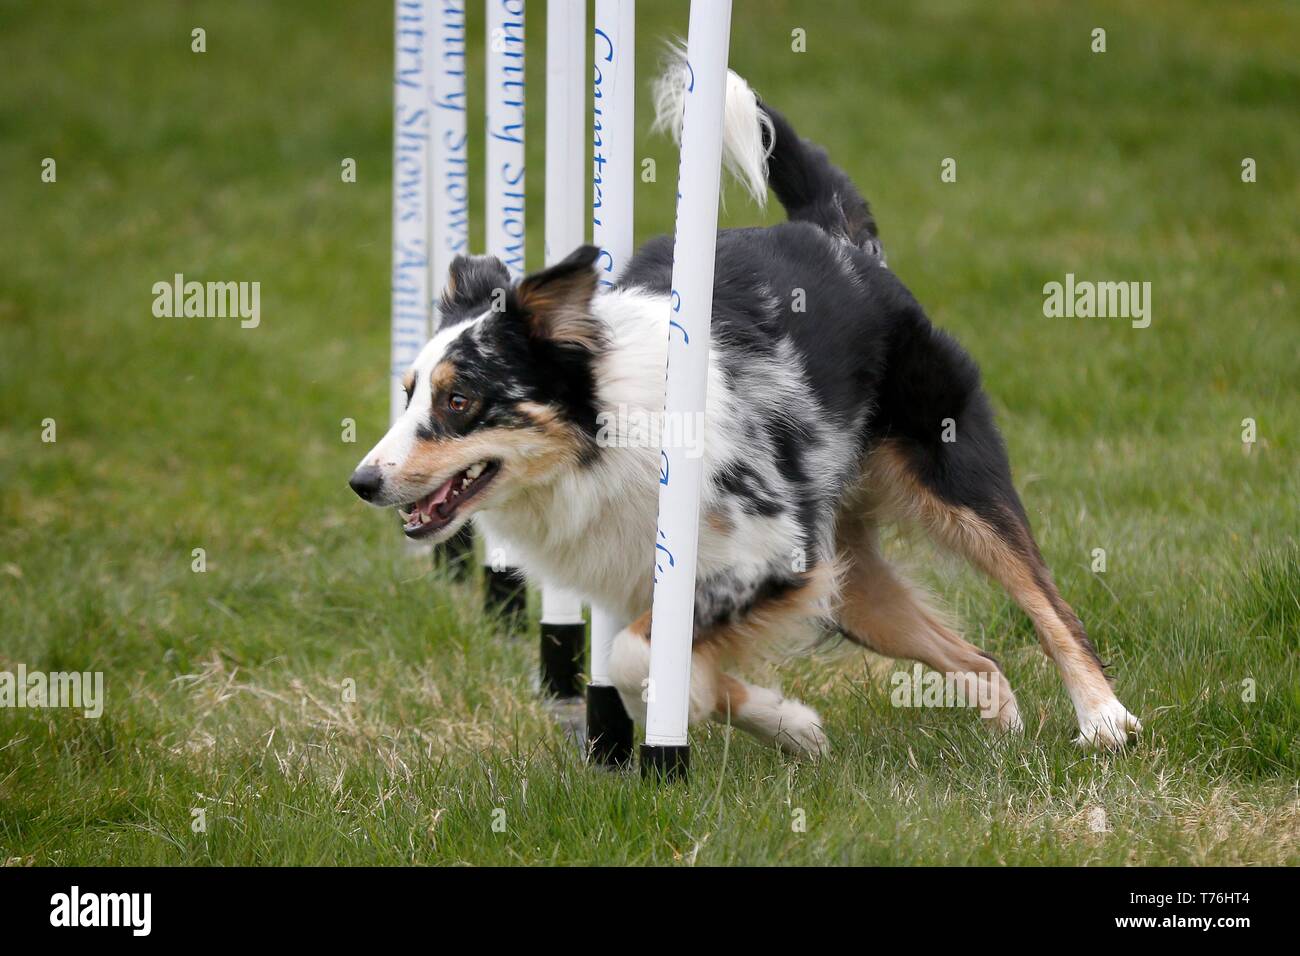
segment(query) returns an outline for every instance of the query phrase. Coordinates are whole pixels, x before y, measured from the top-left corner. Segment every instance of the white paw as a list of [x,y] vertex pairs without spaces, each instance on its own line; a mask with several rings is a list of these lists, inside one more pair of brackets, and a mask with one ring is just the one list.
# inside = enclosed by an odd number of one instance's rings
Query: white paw
[[998,731],[1010,734],[1021,734],[1024,730],[1023,722],[1018,710],[1015,706],[1001,708],[997,716],[994,725]]
[[777,709],[777,729],[773,740],[782,751],[793,756],[806,756],[814,759],[829,755],[830,748],[829,741],[822,727],[821,718],[813,709],[795,700],[783,699]]
[[981,717],[986,721],[987,725],[1001,732],[1015,734],[1023,733],[1024,725],[1015,699],[1012,697],[997,707],[989,707],[981,711]]
[[1080,746],[1101,749],[1121,749],[1128,744],[1130,736],[1139,733],[1141,729],[1140,721],[1116,699],[1113,698],[1105,704],[1082,717],[1080,721],[1080,735],[1075,742]]
[[619,696],[627,713],[634,723],[644,726],[647,719],[647,705],[644,699],[643,692],[640,688],[626,688],[618,685]]
[[645,700],[645,681],[649,672],[650,651],[648,642],[633,633],[628,629],[624,629],[614,638],[609,663],[609,673],[629,715],[636,722],[645,724],[647,708]]

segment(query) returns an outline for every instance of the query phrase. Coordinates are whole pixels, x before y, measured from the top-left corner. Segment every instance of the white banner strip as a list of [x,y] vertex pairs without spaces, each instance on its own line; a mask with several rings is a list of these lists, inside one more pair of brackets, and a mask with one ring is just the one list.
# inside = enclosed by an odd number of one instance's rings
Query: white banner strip
[[469,184],[466,67],[466,19],[465,0],[431,0],[433,11],[430,52],[433,68],[431,132],[432,279],[431,286],[434,309],[430,312],[436,328],[438,320],[436,305],[447,280],[451,263],[456,255],[469,254]]
[[[486,252],[502,260],[514,281],[525,274],[525,0],[486,0],[486,245]],[[484,564],[490,567],[512,567],[514,562],[504,546],[485,535]]]
[[587,174],[585,139],[587,79],[586,68],[586,0],[547,0],[545,211],[545,263],[549,265],[561,260],[584,242]]
[[[586,173],[584,128],[586,119],[585,92],[586,0],[548,0],[547,6],[544,237],[545,264],[549,265],[563,258],[583,243]],[[543,584],[542,623],[582,623],[581,600],[575,595],[556,591],[552,586]]]
[[429,225],[428,210],[430,109],[427,99],[432,60],[428,55],[429,7],[426,0],[397,0],[395,7],[395,35],[392,258],[391,288],[390,423],[402,415],[406,401],[401,379],[418,355],[429,335]]
[[594,54],[592,241],[603,250],[597,265],[602,272],[601,289],[611,286],[634,252],[634,213],[635,45],[635,0],[597,0],[595,9]]
[[514,280],[525,273],[525,110],[524,0],[486,0],[486,40],[487,44],[486,93],[486,253],[502,259]]

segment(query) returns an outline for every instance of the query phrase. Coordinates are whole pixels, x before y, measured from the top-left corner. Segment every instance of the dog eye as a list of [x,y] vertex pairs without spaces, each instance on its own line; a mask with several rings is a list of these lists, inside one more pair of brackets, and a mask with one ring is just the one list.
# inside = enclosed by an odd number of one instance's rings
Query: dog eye
[[456,393],[452,393],[448,399],[448,407],[454,412],[462,412],[466,410],[470,403],[469,399],[463,395]]

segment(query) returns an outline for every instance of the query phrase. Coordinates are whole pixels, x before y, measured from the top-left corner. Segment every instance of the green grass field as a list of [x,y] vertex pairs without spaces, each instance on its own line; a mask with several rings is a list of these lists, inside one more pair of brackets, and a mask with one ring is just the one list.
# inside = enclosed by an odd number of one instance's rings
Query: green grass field
[[[1300,11],[1291,3],[794,2],[737,0],[731,63],[851,173],[874,204],[892,268],[981,362],[1043,550],[1146,731],[1129,753],[1096,756],[1073,747],[1073,712],[1028,623],[1001,592],[915,541],[895,548],[960,615],[973,639],[1002,659],[1026,715],[1023,739],[994,739],[968,711],[891,707],[888,662],[843,648],[783,668],[782,686],[822,711],[835,753],[817,765],[795,763],[717,725],[697,730],[690,786],[662,788],[588,769],[534,694],[535,638],[503,638],[478,613],[478,592],[401,555],[394,519],[361,506],[344,481],[386,423],[391,125],[391,3],[28,3],[0,0],[0,245],[0,669],[104,671],[108,703],[98,721],[67,710],[0,709],[0,862],[27,864],[639,863],[1210,864],[1300,863],[1300,410],[1297,300]],[[151,287],[179,272],[196,279],[261,281],[261,326],[244,330],[236,319],[154,318]],[[1044,318],[1042,286],[1070,272],[1082,279],[1151,281],[1153,320]],[[530,7],[530,256],[541,263],[544,6]],[[676,171],[672,147],[643,135],[637,151],[658,161],[657,182],[636,185],[639,238],[670,230]],[[656,1],[638,10],[642,117],[659,44],[686,27],[686,3]],[[750,225],[764,215],[733,192],[724,219]],[[190,52],[192,28],[207,30],[207,53]],[[957,182],[939,181],[943,158],[957,159]],[[1107,52],[1089,51],[1096,26],[1107,29]],[[1243,158],[1257,161],[1258,182],[1242,183]],[[791,52],[793,29],[806,30],[807,53]],[[356,444],[341,441],[343,419],[357,421]],[[340,163],[350,156],[359,181],[341,182]],[[191,571],[193,548],[206,550],[206,573]],[[57,182],[41,181],[44,158],[56,159]],[[56,421],[57,442],[42,442],[43,419]]]

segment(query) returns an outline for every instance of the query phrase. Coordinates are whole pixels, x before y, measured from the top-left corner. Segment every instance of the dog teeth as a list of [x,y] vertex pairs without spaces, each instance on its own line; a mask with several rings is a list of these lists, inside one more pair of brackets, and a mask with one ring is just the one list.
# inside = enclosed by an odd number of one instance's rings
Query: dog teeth
[[465,469],[452,484],[448,497],[438,504],[429,506],[429,512],[424,511],[419,502],[412,505],[409,511],[397,508],[399,515],[408,526],[417,527],[425,525],[438,519],[443,519],[446,512],[452,510],[450,502],[459,497],[465,492],[469,485],[483,474],[488,466],[488,462],[478,462]]

